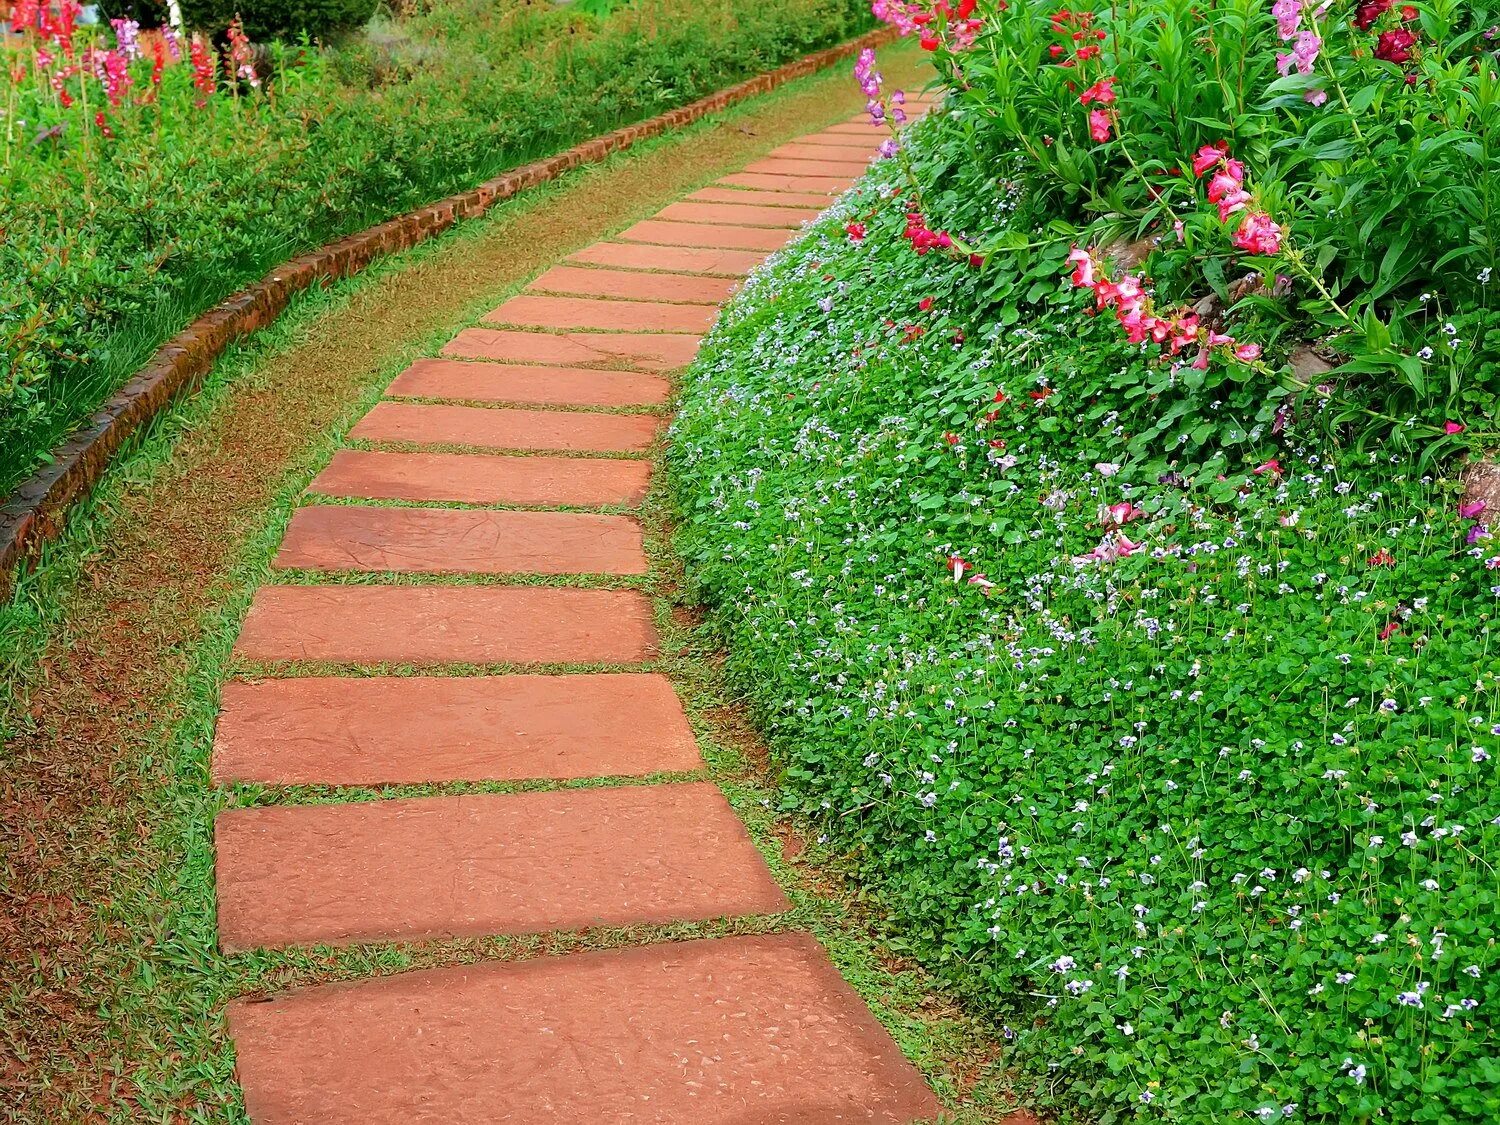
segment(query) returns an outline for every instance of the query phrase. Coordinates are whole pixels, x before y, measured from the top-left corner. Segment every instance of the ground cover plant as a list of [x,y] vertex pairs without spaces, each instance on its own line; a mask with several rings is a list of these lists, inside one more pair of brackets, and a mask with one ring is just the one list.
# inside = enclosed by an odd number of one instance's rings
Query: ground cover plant
[[[1496,391],[1481,223],[1488,165],[1421,169],[1449,145],[1484,155],[1486,123],[1462,109],[1436,135],[1446,102],[1417,113],[1409,99],[1447,89],[1457,106],[1487,97],[1489,54],[1437,45],[1442,32],[1482,45],[1485,15],[1469,8],[1137,3],[1094,13],[964,4],[884,9],[931,48],[952,85],[943,115],[893,139],[875,172],[748,284],[716,328],[687,383],[671,452],[686,572],[728,641],[730,676],[752,702],[783,770],[785,806],[807,813],[902,917],[907,942],[1001,1022],[1046,1100],[1077,1102],[1096,1120],[1493,1121],[1500,1113],[1500,1065],[1494,1047],[1500,705],[1492,631],[1500,590],[1500,555],[1483,501],[1463,496],[1459,456],[1485,450]],[[1308,30],[1348,51],[1280,87],[1275,56]],[[857,71],[875,117],[901,126],[902,103],[865,58]],[[1357,109],[1330,127],[1312,115],[1346,99]],[[1433,196],[1421,209],[1399,194],[1415,176]],[[1144,37],[1122,62],[1113,35]]]
[[203,310],[288,257],[622,124],[648,117],[863,29],[870,16],[851,0],[793,0],[771,7],[734,0],[654,0],[579,8],[512,0],[454,0],[414,5],[404,18],[385,18],[335,45],[254,43],[237,22],[221,36],[144,30],[128,17],[97,29],[80,25],[77,0],[17,4],[11,34],[0,36],[0,188],[6,196],[0,238],[0,490],[12,486],[68,430],[110,394],[167,338]]

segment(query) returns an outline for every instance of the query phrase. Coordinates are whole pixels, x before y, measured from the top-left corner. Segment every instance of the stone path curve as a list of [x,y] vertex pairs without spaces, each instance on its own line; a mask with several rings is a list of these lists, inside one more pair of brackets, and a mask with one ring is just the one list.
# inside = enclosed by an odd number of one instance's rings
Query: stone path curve
[[[704,764],[672,683],[649,666],[658,644],[648,596],[599,578],[644,575],[649,567],[634,509],[644,498],[673,372],[689,362],[733,284],[862,172],[878,140],[863,117],[797,140],[546,271],[519,294],[398,376],[316,480],[292,520],[273,566],[322,580],[262,586],[244,623],[236,654],[287,673],[226,684],[213,752],[214,781],[340,787],[502,780],[624,779],[701,771]],[[432,1122],[897,1123],[931,1119],[938,1107],[922,1079],[807,933],[667,943],[418,971],[232,1002],[227,1015],[247,1110],[255,1124]],[[510,934],[773,914],[790,905],[743,827],[713,782],[692,781],[228,809],[214,823],[220,943],[224,950]],[[395,579],[397,574],[514,576],[514,583]],[[441,674],[463,664],[517,665],[513,675]],[[346,665],[359,675],[299,675],[300,661]],[[415,666],[428,675],[379,675],[381,665]]]

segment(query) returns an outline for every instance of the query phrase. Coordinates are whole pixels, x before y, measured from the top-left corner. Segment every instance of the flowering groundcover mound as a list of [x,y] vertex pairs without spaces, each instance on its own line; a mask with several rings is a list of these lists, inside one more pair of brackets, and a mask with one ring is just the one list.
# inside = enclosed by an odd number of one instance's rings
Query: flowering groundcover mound
[[[1500,680],[1491,629],[1500,593],[1500,548],[1487,538],[1484,509],[1459,498],[1443,424],[1358,442],[1325,392],[1302,397],[1264,372],[1255,321],[1188,320],[1145,303],[1143,285],[1066,226],[1052,171],[1019,146],[985,149],[979,118],[955,95],[948,113],[919,126],[803,239],[771,260],[728,308],[688,379],[670,447],[686,573],[728,641],[730,667],[783,764],[786,805],[813,818],[896,912],[909,947],[997,1017],[1041,1086],[1081,1103],[1095,1120],[1494,1121],[1500,1114],[1500,1062],[1495,1047]],[[860,68],[878,118],[901,116],[867,59]],[[1200,175],[1235,174],[1217,147]]]

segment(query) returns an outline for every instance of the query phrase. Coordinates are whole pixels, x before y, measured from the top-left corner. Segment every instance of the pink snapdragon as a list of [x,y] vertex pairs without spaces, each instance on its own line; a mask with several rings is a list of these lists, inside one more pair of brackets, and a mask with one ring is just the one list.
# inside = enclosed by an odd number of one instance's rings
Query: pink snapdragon
[[934,249],[946,251],[952,247],[952,237],[945,231],[935,231],[928,227],[922,215],[916,211],[908,211],[906,228],[903,235],[909,242],[918,255],[924,255]]
[[1284,77],[1295,67],[1299,74],[1306,75],[1311,74],[1322,45],[1322,40],[1315,32],[1305,30],[1298,33],[1291,52],[1284,53],[1278,52],[1276,56],[1277,69]]

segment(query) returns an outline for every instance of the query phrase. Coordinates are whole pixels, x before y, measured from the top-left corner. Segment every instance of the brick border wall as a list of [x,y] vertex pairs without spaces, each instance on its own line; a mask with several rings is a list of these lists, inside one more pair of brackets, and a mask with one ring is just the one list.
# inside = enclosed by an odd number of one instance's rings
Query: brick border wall
[[273,322],[297,293],[318,284],[354,275],[382,256],[411,247],[526,190],[552,180],[577,167],[599,161],[642,140],[658,136],[848,58],[864,48],[887,44],[896,38],[892,29],[881,28],[848,42],[812,54],[680,108],[592,139],[551,157],[515,168],[468,191],[394,218],[286,262],[261,280],[212,308],[162,346],[142,369],[52,453],[52,461],[20,485],[0,509],[0,595],[7,595],[18,570],[36,560],[42,546],[63,533],[69,509],[91,492],[128,438],[181,394],[198,388],[229,343]]

